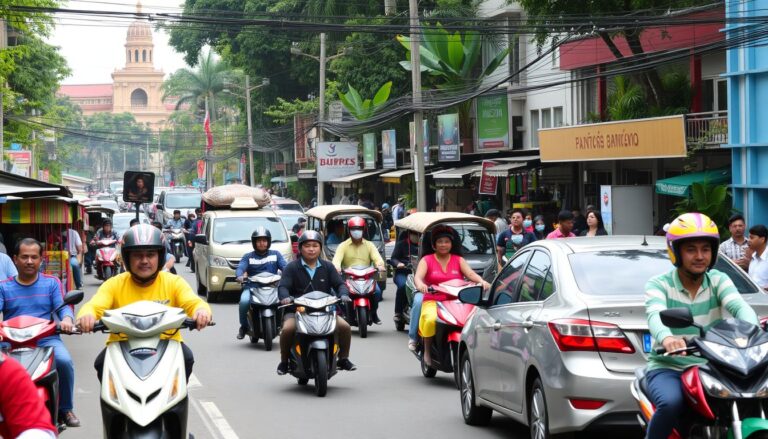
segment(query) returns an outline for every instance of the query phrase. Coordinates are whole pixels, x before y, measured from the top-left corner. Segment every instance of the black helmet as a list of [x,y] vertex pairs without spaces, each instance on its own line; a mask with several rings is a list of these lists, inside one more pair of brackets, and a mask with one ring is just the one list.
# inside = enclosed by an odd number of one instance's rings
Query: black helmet
[[251,236],[251,241],[255,250],[256,244],[256,238],[266,238],[268,244],[267,248],[270,249],[272,240],[271,232],[263,226],[258,226],[253,232]]
[[310,241],[315,241],[319,243],[322,249],[323,239],[322,235],[318,232],[314,230],[307,230],[299,237],[298,242],[298,247],[301,248],[304,243]]
[[133,275],[129,257],[131,251],[138,250],[158,250],[159,259],[157,271],[148,279],[137,279],[142,282],[148,282],[156,277],[161,270],[165,262],[166,249],[163,243],[163,236],[161,231],[154,227],[148,224],[139,224],[128,229],[124,234],[122,238],[121,255],[122,259],[127,271]]
[[112,220],[108,218],[107,218],[102,221],[102,227],[106,225],[108,225],[112,226]]

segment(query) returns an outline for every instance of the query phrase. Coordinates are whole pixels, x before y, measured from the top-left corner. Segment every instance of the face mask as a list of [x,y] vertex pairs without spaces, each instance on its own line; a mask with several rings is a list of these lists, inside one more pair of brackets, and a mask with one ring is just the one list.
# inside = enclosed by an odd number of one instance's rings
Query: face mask
[[354,239],[361,239],[363,235],[363,234],[362,230],[353,230],[350,232],[350,236]]
[[523,236],[519,234],[515,235],[512,235],[511,240],[514,245],[518,245],[522,243],[523,239]]
[[538,224],[535,226],[535,230],[539,232],[543,232],[545,228],[545,225],[543,224]]
[[524,220],[523,222],[523,226],[526,228],[528,228],[532,225],[532,221],[530,220]]

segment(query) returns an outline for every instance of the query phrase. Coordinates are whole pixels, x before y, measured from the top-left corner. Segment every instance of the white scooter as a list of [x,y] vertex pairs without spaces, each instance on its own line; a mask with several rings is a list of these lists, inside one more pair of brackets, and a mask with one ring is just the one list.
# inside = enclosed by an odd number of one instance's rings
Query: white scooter
[[107,331],[121,335],[124,340],[111,343],[107,346],[102,376],[101,391],[101,406],[104,434],[106,439],[143,438],[187,438],[188,399],[184,360],[181,343],[174,340],[161,340],[161,334],[172,334],[183,328],[196,329],[195,320],[189,319],[182,308],[170,307],[150,301],[140,301],[115,310],[106,311],[94,327],[94,331]]

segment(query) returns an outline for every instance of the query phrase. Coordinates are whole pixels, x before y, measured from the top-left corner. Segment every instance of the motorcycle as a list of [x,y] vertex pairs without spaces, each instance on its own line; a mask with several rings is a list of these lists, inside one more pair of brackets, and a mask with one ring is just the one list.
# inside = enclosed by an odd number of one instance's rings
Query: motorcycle
[[376,268],[371,266],[352,266],[343,270],[346,285],[349,291],[349,294],[352,301],[346,305],[345,313],[346,319],[350,325],[358,327],[361,338],[366,338],[368,327],[373,324],[370,314],[372,309],[372,301],[375,300],[376,276],[378,272]]
[[96,242],[97,251],[96,252],[96,278],[100,280],[105,281],[119,273],[119,267],[118,258],[119,254],[116,247],[117,241],[114,239],[103,239]]
[[295,299],[293,303],[296,307],[296,333],[293,346],[291,348],[289,369],[291,375],[297,379],[299,385],[306,385],[310,378],[314,380],[315,393],[319,397],[325,397],[327,390],[327,381],[336,374],[338,346],[335,339],[336,317],[335,304],[340,300],[336,297],[319,291],[313,291]]
[[170,243],[172,253],[175,258],[176,262],[179,262],[185,253],[185,238],[183,229],[177,228],[173,228],[169,229],[166,229],[165,232]]
[[262,272],[248,278],[248,286],[251,296],[250,306],[247,314],[248,326],[247,332],[251,343],[257,343],[260,338],[264,340],[265,350],[271,351],[273,346],[273,339],[278,334],[282,320],[282,311],[279,307],[278,291],[277,286],[282,276],[266,272]]
[[37,389],[39,397],[43,401],[51,416],[52,422],[60,432],[67,428],[65,424],[58,422],[59,379],[55,364],[53,347],[37,347],[38,340],[54,335],[62,333],[59,326],[54,320],[55,314],[66,306],[74,305],[81,302],[84,296],[83,291],[71,291],[64,297],[64,303],[53,311],[49,320],[28,316],[19,316],[0,322],[0,340],[6,341],[10,346],[7,354],[19,362],[25,369],[30,376]]
[[122,335],[124,340],[107,344],[101,383],[101,407],[104,435],[108,439],[141,438],[164,438],[187,439],[188,400],[184,360],[181,343],[171,339],[160,339],[163,333],[174,333],[182,328],[196,329],[196,321],[188,318],[183,309],[167,306],[151,301],[139,301],[118,309],[106,311],[100,320],[94,326],[94,331],[109,332]]
[[[722,320],[707,330],[695,323],[689,308],[672,308],[660,312],[662,323],[669,328],[684,328],[693,327],[699,330],[700,335],[687,340],[686,348],[666,353],[663,347],[655,350],[657,354],[676,355],[684,352],[707,360],[706,364],[690,367],[681,376],[682,386],[687,403],[691,409],[681,421],[679,430],[675,430],[669,438],[696,437],[719,438],[755,438],[768,436],[768,421],[765,416],[768,391],[768,332],[747,322],[732,318]],[[639,421],[645,430],[655,410],[648,393],[645,368],[636,370],[636,378],[631,386],[631,393],[638,403],[640,410]]]
[[457,279],[449,281],[430,287],[429,292],[436,294],[442,294],[443,298],[437,301],[437,318],[436,329],[431,348],[431,363],[427,364],[423,354],[423,340],[420,333],[417,342],[417,348],[414,353],[419,359],[423,376],[427,378],[433,378],[437,371],[441,371],[454,374],[454,380],[458,389],[460,384],[458,348],[461,338],[461,333],[466,322],[475,310],[474,305],[466,304],[458,300],[459,293],[466,288],[482,288],[471,282]]

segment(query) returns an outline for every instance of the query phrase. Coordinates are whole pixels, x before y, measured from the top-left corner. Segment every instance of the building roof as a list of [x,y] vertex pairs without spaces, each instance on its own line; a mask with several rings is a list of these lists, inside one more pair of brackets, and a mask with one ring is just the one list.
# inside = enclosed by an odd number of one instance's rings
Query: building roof
[[62,85],[58,91],[59,95],[67,96],[71,98],[113,97],[113,84],[79,84],[77,85]]

